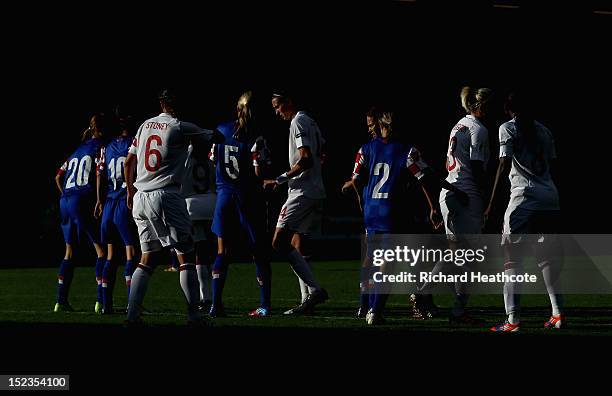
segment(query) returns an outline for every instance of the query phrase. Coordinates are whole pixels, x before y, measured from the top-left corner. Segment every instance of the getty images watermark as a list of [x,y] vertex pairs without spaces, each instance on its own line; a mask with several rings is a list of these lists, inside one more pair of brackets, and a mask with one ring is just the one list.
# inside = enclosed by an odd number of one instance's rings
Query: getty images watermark
[[376,286],[384,293],[399,294],[429,291],[448,291],[448,285],[460,284],[471,294],[499,294],[505,285],[514,284],[521,287],[521,293],[532,294],[546,293],[546,288],[541,278],[544,269],[550,274],[556,287],[563,293],[602,294],[612,294],[612,235],[543,235],[527,234],[518,236],[493,234],[447,236],[440,234],[377,234],[365,236],[362,240],[362,283]]

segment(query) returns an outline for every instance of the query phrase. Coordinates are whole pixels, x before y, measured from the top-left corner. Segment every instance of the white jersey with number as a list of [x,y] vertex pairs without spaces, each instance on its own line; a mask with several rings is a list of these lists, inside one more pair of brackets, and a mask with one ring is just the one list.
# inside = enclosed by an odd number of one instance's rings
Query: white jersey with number
[[[490,155],[489,148],[488,130],[477,118],[471,115],[467,115],[460,120],[451,131],[448,148],[446,166],[448,173],[446,181],[470,195],[481,195],[474,176],[470,161],[483,161],[485,168]],[[440,195],[440,201],[443,202],[448,194],[453,195],[443,188]]]
[[213,131],[203,129],[192,123],[180,121],[166,113],[162,113],[158,116],[147,120],[140,127],[128,152],[137,156],[137,173],[134,185],[139,191],[146,192],[161,189],[174,188],[179,189],[184,177],[185,165],[188,153],[188,147],[191,140],[196,139],[210,140]]
[[296,165],[300,158],[299,148],[308,146],[312,154],[312,167],[299,175],[292,178],[288,181],[288,193],[292,196],[296,196],[303,195],[312,199],[324,199],[326,195],[322,179],[321,165],[322,147],[324,143],[321,133],[317,124],[314,120],[303,112],[299,111],[292,120],[290,125],[289,144],[289,163],[291,168]]
[[553,136],[548,128],[538,122],[534,121],[536,135],[533,143],[527,143],[516,126],[516,120],[514,119],[501,125],[499,129],[500,151],[500,157],[512,157],[512,164],[509,176],[511,185],[511,191],[509,207],[518,207],[531,210],[559,210],[559,197],[557,189],[550,175],[550,162],[556,155]]

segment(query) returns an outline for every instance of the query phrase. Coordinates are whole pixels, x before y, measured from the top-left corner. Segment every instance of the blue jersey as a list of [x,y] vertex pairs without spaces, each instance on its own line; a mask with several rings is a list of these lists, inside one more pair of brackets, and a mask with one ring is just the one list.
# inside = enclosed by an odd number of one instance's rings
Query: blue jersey
[[60,168],[58,174],[64,174],[63,196],[67,196],[76,194],[83,195],[95,192],[96,184],[96,168],[99,163],[101,155],[101,149],[104,143],[102,139],[96,138],[92,138],[81,144],[77,149],[64,163]]
[[216,128],[226,137],[224,143],[214,144],[209,157],[216,166],[216,185],[218,194],[226,192],[235,193],[248,193],[256,186],[253,168],[258,160],[252,152],[254,149],[254,142],[241,141],[234,139],[235,127],[235,122],[228,122],[220,125]]
[[367,183],[363,192],[363,205],[365,226],[368,233],[374,232],[385,233],[397,232],[403,228],[404,214],[412,202],[407,202],[407,188],[408,178],[412,175],[418,178],[423,176],[423,171],[427,166],[420,158],[418,151],[409,145],[391,140],[387,141],[381,138],[376,138],[362,146],[357,155],[353,174],[353,178],[367,178]]
[[124,165],[128,150],[133,141],[133,137],[127,136],[120,136],[115,138],[102,149],[101,159],[98,165],[98,174],[102,174],[102,172],[106,172],[106,176],[108,184],[107,195],[107,199],[121,199],[125,198],[127,194],[126,189],[126,184],[124,172]]

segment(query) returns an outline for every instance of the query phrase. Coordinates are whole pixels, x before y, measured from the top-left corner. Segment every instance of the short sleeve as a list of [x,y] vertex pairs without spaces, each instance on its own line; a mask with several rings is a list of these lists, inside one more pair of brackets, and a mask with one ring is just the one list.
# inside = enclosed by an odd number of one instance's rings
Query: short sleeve
[[499,158],[506,157],[511,157],[513,154],[513,140],[514,136],[510,131],[507,123],[500,125],[499,132],[500,151]]

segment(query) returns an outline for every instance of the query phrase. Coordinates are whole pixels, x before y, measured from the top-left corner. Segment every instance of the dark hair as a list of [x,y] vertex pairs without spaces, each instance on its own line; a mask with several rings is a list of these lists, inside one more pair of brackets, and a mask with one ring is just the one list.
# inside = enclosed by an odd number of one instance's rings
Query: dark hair
[[158,95],[158,97],[159,101],[173,108],[177,106],[178,101],[178,97],[176,93],[173,89],[166,88],[166,89],[161,90]]
[[381,114],[377,106],[371,106],[366,113],[366,116],[369,117],[373,118],[376,121],[380,118]]
[[537,139],[537,132],[531,104],[528,98],[518,91],[513,91],[508,96],[504,105],[505,110],[513,113],[515,118],[515,122],[518,144],[522,144],[535,154],[535,161],[532,165],[533,170],[540,175],[547,167],[543,154],[544,148]]

